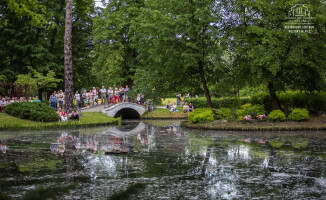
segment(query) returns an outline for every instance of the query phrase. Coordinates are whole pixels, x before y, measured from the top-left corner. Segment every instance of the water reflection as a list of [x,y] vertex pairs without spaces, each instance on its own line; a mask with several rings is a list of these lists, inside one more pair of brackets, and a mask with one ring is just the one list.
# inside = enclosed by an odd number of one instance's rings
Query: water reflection
[[26,192],[42,186],[50,188],[58,184],[77,183],[77,187],[71,190],[68,195],[62,195],[59,199],[99,199],[108,198],[120,190],[126,190],[131,184],[138,183],[146,184],[145,188],[132,196],[136,199],[156,199],[160,198],[175,199],[247,199],[251,198],[266,199],[324,199],[326,195],[325,179],[326,169],[326,136],[324,132],[318,133],[293,132],[267,133],[205,131],[186,129],[181,128],[177,122],[159,126],[137,122],[131,122],[120,127],[102,127],[76,130],[56,131],[13,132],[1,133],[2,137],[0,159],[0,186],[1,192],[15,199],[21,199]]

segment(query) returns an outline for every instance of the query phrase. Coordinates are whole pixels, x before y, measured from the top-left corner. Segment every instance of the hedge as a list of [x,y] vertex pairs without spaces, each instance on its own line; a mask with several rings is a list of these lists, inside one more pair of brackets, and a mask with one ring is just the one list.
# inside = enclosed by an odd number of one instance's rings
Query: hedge
[[[289,113],[295,108],[305,108],[311,112],[316,113],[319,111],[326,111],[326,92],[314,92],[308,93],[296,91],[285,91],[287,92],[278,93],[277,96],[280,102],[282,109],[285,113]],[[251,99],[251,104],[256,105],[264,105],[264,107],[267,112],[271,112],[273,110],[270,95],[267,93],[261,93],[254,95]]]
[[28,119],[34,121],[51,122],[58,121],[59,117],[55,111],[55,110],[50,107],[47,103],[41,102],[38,103],[34,102],[22,102],[20,103],[16,102],[10,104],[6,106],[5,111],[7,113],[10,115],[21,118],[22,119]]
[[[225,98],[211,98],[213,108],[237,108],[244,104],[250,103],[250,98],[244,97],[246,98],[227,97],[223,97]],[[193,106],[194,104],[195,109],[198,108],[206,108],[207,106],[207,102],[205,97],[201,97],[199,98],[186,98],[185,101],[186,102],[189,104],[191,102]]]

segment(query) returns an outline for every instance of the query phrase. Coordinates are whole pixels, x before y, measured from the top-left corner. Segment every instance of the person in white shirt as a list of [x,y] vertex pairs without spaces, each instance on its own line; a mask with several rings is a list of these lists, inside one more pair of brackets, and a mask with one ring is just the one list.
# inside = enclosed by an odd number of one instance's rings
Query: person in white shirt
[[189,111],[189,105],[188,107],[187,102],[185,102],[185,106],[184,104],[183,109],[184,113],[190,112]]
[[60,90],[58,95],[57,96],[57,100],[59,104],[60,108],[62,108],[64,103],[64,94],[62,90]]
[[107,91],[103,85],[102,88],[99,90],[101,94],[101,104],[105,104],[106,99],[106,95]]
[[111,88],[113,87],[109,87],[109,88],[107,92],[108,92],[108,96],[109,100],[108,98],[108,103],[111,103],[109,104],[113,103],[114,93],[113,89]]
[[1,98],[3,99],[0,101],[0,110],[1,112],[5,110],[4,109],[7,104],[7,102],[5,98]]
[[96,107],[98,104],[98,93],[95,87],[93,87],[92,93],[93,105],[93,107],[96,101]]
[[77,90],[75,95],[76,103],[76,107],[78,107],[79,109],[80,105],[80,95]]
[[172,112],[177,112],[178,111],[176,103],[174,103],[171,110],[169,111]]
[[87,105],[88,101],[87,98],[88,94],[87,93],[85,89],[82,95],[82,98],[85,106],[87,110]]

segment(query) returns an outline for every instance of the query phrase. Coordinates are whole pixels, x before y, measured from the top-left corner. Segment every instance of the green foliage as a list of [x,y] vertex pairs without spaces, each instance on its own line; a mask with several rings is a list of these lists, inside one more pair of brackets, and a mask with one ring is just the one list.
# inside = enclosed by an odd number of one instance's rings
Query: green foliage
[[[326,111],[326,92],[312,92],[308,93],[297,91],[288,91],[277,94],[277,95],[284,111],[284,112],[288,113],[295,108],[299,107],[308,109],[311,112]],[[270,95],[267,93],[260,93],[255,95],[251,98],[251,102],[253,105],[260,104],[258,105],[263,105],[266,111],[270,112],[272,109],[271,104],[272,106]]]
[[221,109],[217,109],[215,112],[214,118],[217,119],[231,119],[232,117],[231,113],[231,109],[229,108],[219,108]]
[[17,76],[17,79],[15,83],[20,84],[23,88],[23,92],[26,97],[33,96],[34,96],[38,89],[38,88],[42,88],[45,92],[45,88],[55,88],[57,87],[57,83],[61,82],[62,80],[55,78],[55,72],[51,70],[49,70],[45,77],[42,73],[38,72],[34,69],[28,65],[27,69],[28,68],[30,72],[27,74],[21,74]]
[[27,97],[28,96],[34,96],[37,91],[38,87],[37,85],[37,81],[36,79],[32,77],[31,73],[27,74],[21,74],[17,76],[17,79],[15,83],[16,83],[22,86],[23,90],[23,94]]
[[[211,99],[213,106],[213,108],[236,108],[241,106],[242,105],[250,102],[250,98],[243,98],[229,97],[226,97],[222,98],[213,98]],[[186,101],[189,105],[190,101],[195,107],[196,108],[203,108],[207,107],[207,103],[206,98],[201,97],[199,98],[195,98],[185,99],[185,103]]]
[[57,87],[57,83],[61,82],[63,80],[55,78],[55,72],[53,70],[49,70],[45,76],[41,73],[30,67],[27,68],[33,73],[33,74],[36,80],[36,82],[39,88],[43,88],[45,91],[45,88],[55,88]]
[[275,122],[284,121],[286,118],[285,114],[280,110],[274,110],[268,115],[268,119],[271,121]]
[[164,96],[169,92],[180,92],[186,87],[190,93],[203,94],[203,87],[207,86],[206,82],[210,82],[214,77],[213,69],[220,58],[220,54],[222,53],[218,35],[218,25],[212,21],[218,22],[219,18],[216,8],[216,2],[212,0],[194,1],[183,0],[175,1],[150,0],[145,2],[145,6],[140,10],[141,14],[132,25],[130,29],[131,33],[135,33],[137,56],[140,68],[135,71],[135,87],[139,88],[149,95],[152,93],[156,96]]
[[[8,6],[11,12],[13,12],[18,16],[16,17],[21,17],[26,16],[31,18],[34,25],[40,26],[49,23],[46,19],[45,16],[46,10],[46,6],[44,5],[38,4],[40,3],[36,0],[4,0],[8,2]],[[0,20],[0,29],[7,26],[6,25],[9,23],[4,23]]]
[[[0,27],[2,22],[6,21],[7,25],[0,32],[0,44],[2,45],[0,51],[0,73],[6,76],[9,83],[16,82],[16,77],[20,74],[27,74],[30,70],[25,66],[32,66],[32,68],[43,75],[46,75],[51,69],[55,73],[54,77],[63,80],[64,74],[63,58],[64,52],[63,44],[65,16],[65,1],[57,0],[17,0],[0,1]],[[72,54],[74,77],[74,85],[76,89],[89,86],[93,86],[95,81],[95,74],[90,73],[93,66],[93,59],[94,55],[92,54],[93,46],[91,40],[92,19],[94,15],[94,4],[93,0],[76,0],[74,5],[72,27],[72,36],[73,56]],[[43,23],[34,23],[33,17],[40,17],[34,13],[42,14],[44,18],[39,18]],[[27,13],[17,14],[16,9],[25,9]],[[59,82],[56,87],[63,89],[63,82]],[[44,12],[40,12],[40,7],[45,8]],[[16,8],[12,7],[8,2],[12,2]]]
[[94,23],[92,35],[93,35],[93,43],[95,46],[95,64],[94,72],[102,84],[110,85],[114,87],[127,84],[132,88],[135,71],[138,65],[137,58],[136,47],[141,48],[135,42],[134,40],[136,33],[129,30],[133,23],[137,23],[137,18],[140,14],[140,8],[144,6],[144,1],[128,0],[117,1],[117,0],[109,1],[107,6],[99,16],[94,18]]
[[214,121],[214,115],[211,109],[207,108],[198,108],[200,109],[195,109],[195,111],[189,114],[189,120],[193,123],[202,123],[206,121],[210,122]]
[[266,112],[263,106],[262,105],[258,105],[244,104],[246,105],[242,105],[241,108],[236,111],[237,118],[241,120],[244,116],[250,115],[254,115],[251,117],[256,117],[258,115],[262,115],[266,113]]
[[[285,29],[282,22],[286,21],[287,13],[298,1],[289,1],[277,0],[272,3],[268,0],[252,1],[235,1],[227,0],[221,2],[226,16],[221,15],[225,25],[226,34],[224,38],[229,41],[232,46],[232,71],[237,71],[235,79],[240,83],[245,82],[243,85],[255,86],[260,85],[270,86],[270,93],[273,94],[278,91],[283,91],[287,89],[307,91],[321,90],[325,88],[325,67],[326,59],[325,32],[322,27],[325,27],[326,19],[324,1],[314,0],[309,2],[309,8],[313,16],[314,29],[312,33],[300,33],[294,34]],[[239,17],[228,18],[230,15]],[[265,109],[269,111],[272,109],[266,107]],[[232,40],[228,39],[232,36]]]
[[309,111],[308,113],[307,109],[303,109],[297,108],[293,110],[288,117],[290,120],[295,121],[299,121],[308,120],[309,118]]
[[5,111],[9,114],[13,116],[18,117],[22,119],[28,119],[34,121],[47,122],[51,122],[58,121],[59,117],[55,111],[46,103],[41,102],[39,103],[21,102],[23,103],[12,103],[6,106]]

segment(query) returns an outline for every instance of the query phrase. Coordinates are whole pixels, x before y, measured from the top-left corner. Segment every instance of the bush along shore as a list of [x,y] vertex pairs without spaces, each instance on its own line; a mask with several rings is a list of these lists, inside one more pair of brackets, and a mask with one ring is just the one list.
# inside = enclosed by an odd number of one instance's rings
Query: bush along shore
[[326,115],[318,116],[309,116],[309,111],[304,108],[295,108],[288,114],[286,114],[280,110],[274,110],[267,114],[263,105],[256,105],[246,104],[237,109],[223,108],[218,109],[202,108],[196,109],[194,112],[189,114],[189,121],[182,122],[182,126],[192,128],[224,130],[255,130],[260,131],[267,130],[265,131],[276,130],[326,130]]
[[80,120],[81,121],[73,121],[69,120],[66,122],[39,122],[25,119],[21,119],[10,115],[5,113],[0,113],[0,130],[33,130],[50,129],[67,128],[88,127],[102,125],[119,125],[121,122],[121,118],[113,118],[106,115],[102,113],[90,112],[85,112]]

